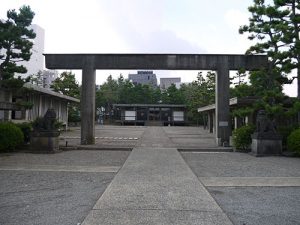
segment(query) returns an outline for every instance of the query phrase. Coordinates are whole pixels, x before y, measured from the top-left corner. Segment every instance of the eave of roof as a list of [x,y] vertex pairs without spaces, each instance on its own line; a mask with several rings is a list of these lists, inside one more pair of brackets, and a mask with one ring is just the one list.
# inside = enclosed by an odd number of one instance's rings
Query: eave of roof
[[[234,97],[236,98],[231,98],[229,101],[229,105],[231,106],[246,105],[250,105],[257,101],[258,97],[248,97],[240,98]],[[215,104],[211,104],[203,107],[198,108],[198,112],[203,112],[213,110],[215,110],[216,106]]]
[[80,100],[76,98],[64,95],[57,92],[55,92],[51,90],[37,86],[38,85],[34,85],[30,83],[25,83],[23,86],[23,87],[31,89],[37,92],[38,92],[48,95],[63,99],[68,100],[66,101],[80,103]]

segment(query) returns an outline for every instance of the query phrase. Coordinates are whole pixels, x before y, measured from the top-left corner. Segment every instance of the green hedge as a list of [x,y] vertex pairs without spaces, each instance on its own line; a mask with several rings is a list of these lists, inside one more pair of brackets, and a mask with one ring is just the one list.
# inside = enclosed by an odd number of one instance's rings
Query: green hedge
[[278,132],[282,137],[282,144],[283,146],[287,146],[287,139],[288,137],[292,132],[293,131],[297,129],[297,126],[293,125],[291,126],[282,126],[278,127],[277,132],[278,130]]
[[251,135],[255,130],[255,126],[251,125],[245,125],[247,126],[243,126],[234,130],[232,135],[233,141],[233,146],[240,150],[245,150],[243,151],[250,149],[250,148],[252,141]]
[[296,154],[300,154],[300,128],[295,130],[288,136],[287,141],[287,146],[289,151],[292,151],[298,153]]
[[16,124],[18,128],[19,127],[23,133],[24,137],[24,141],[25,143],[29,143],[30,141],[30,132],[32,131],[32,127],[31,123],[29,123],[23,122],[25,123]]
[[13,150],[18,146],[24,143],[24,136],[20,128],[15,125],[16,124],[6,122],[4,123],[0,123],[0,151],[4,151]]

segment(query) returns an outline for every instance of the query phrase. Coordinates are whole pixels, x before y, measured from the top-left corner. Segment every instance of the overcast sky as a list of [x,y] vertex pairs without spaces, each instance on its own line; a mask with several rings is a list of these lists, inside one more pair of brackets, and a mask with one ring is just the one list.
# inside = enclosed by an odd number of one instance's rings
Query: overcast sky
[[[238,30],[239,26],[248,23],[249,14],[246,8],[252,4],[252,0],[142,0],[35,0],[0,0],[0,18],[6,18],[6,10],[11,9],[18,9],[22,4],[30,5],[35,14],[34,23],[45,29],[45,53],[196,53],[243,54],[251,43],[247,39],[246,35],[239,35]],[[175,76],[181,76],[183,82],[188,82],[196,79],[197,71],[155,71],[158,77]],[[121,72],[126,78],[129,71],[97,71],[97,83],[102,83],[110,73],[116,78]],[[296,96],[296,85],[288,87],[287,94]],[[78,79],[80,79],[80,73],[76,72]]]

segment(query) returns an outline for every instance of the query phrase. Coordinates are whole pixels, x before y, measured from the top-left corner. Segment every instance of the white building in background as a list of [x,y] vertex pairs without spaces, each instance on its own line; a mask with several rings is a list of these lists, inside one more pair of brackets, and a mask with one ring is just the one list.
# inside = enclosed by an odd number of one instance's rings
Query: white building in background
[[160,78],[160,88],[161,90],[165,90],[168,89],[173,83],[179,90],[181,83],[181,78],[179,77],[175,77],[177,78]]
[[31,50],[33,52],[29,61],[23,61],[18,63],[18,65],[22,65],[26,67],[27,69],[27,73],[25,74],[18,74],[14,75],[17,77],[20,76],[23,78],[29,77],[27,76],[31,75],[36,74],[40,71],[43,71],[44,67],[44,55],[43,57],[44,49],[45,33],[44,29],[39,26],[35,24],[32,24],[29,28],[33,29],[36,34],[36,38],[33,41],[34,44]]
[[55,70],[44,70],[42,74],[43,76],[43,87],[49,89],[50,89],[50,87],[53,81],[58,78],[58,72]]

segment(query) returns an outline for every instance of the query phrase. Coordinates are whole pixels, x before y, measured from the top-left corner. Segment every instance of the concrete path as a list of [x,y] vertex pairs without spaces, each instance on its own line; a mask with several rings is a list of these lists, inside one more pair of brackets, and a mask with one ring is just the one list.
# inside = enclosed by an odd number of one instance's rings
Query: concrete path
[[185,225],[192,224],[219,225],[227,225],[233,224],[193,173],[182,158],[177,149],[172,148],[173,144],[171,140],[164,134],[164,129],[157,127],[153,127],[145,131],[138,144],[140,147],[134,148],[131,154],[121,169],[91,211],[82,224],[85,225],[110,225],[114,224],[123,225],[160,224],[167,225]]
[[[232,148],[227,148],[216,146],[214,134],[209,133],[201,127],[159,127],[137,126],[101,126],[97,125],[95,131],[95,145],[80,145],[80,128],[71,128],[71,131],[63,132],[60,137],[60,144],[61,148],[72,149],[78,149],[85,150],[89,149],[96,150],[103,150],[111,149],[109,150],[125,149],[130,150],[136,147],[168,147],[176,148],[182,151],[214,151],[212,152],[221,151],[232,151]],[[169,142],[165,142],[166,138]]]

